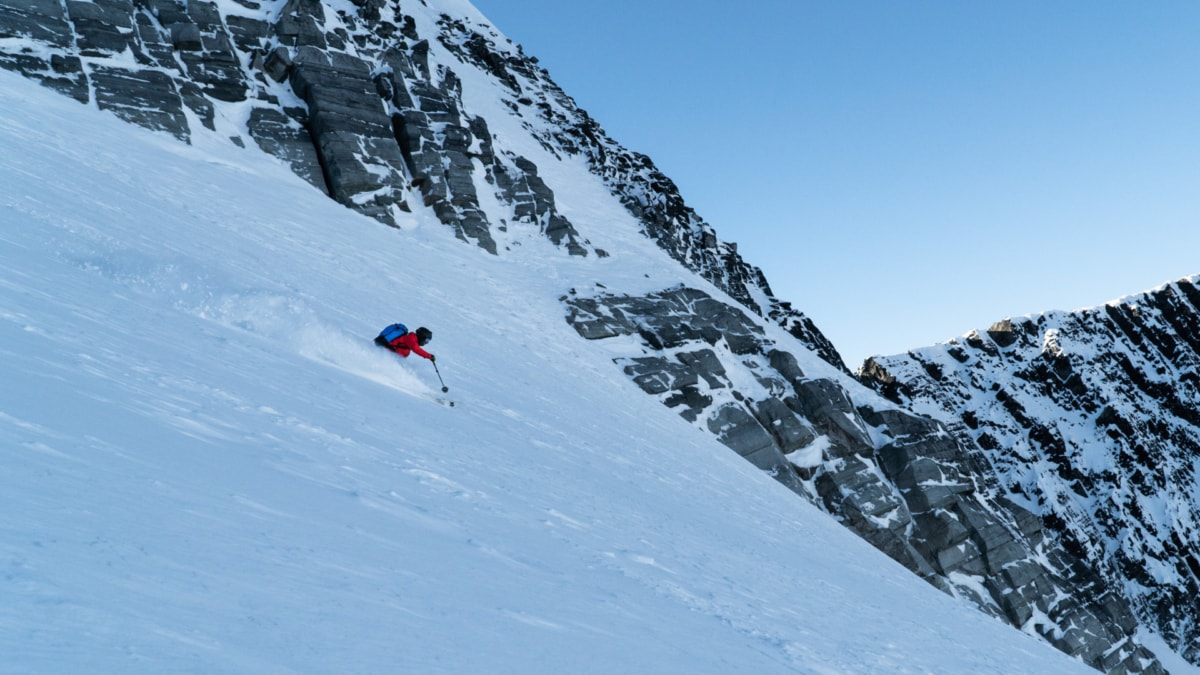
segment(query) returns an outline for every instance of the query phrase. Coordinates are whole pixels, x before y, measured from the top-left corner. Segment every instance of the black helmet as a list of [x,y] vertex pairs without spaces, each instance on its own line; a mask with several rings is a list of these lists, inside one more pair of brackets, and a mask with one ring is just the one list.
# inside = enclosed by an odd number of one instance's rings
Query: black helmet
[[419,327],[416,331],[419,345],[423,346],[429,342],[432,338],[432,332],[425,327]]

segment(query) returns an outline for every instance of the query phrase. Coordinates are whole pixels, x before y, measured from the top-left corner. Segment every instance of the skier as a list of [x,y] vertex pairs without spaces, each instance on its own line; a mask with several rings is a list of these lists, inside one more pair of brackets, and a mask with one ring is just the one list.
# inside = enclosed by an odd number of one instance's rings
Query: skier
[[414,352],[419,355],[436,363],[434,355],[421,348],[432,339],[432,332],[425,327],[419,327],[415,332],[409,332],[403,324],[396,323],[387,327],[373,340],[377,345],[387,348],[403,357],[407,358],[410,352]]

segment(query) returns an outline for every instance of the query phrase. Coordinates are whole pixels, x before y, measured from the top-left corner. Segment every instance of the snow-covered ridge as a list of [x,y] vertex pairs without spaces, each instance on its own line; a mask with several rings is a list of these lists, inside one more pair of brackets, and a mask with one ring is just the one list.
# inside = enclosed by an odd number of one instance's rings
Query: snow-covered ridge
[[1030,316],[999,322],[987,331],[976,331],[944,344],[876,360],[863,371],[882,392],[920,412],[961,421],[961,431],[987,450],[1003,492],[1040,516],[1070,548],[1131,599],[1141,618],[1193,661],[1200,656],[1195,598],[1200,594],[1200,463],[1200,302],[1199,277],[1190,277],[1095,308]]

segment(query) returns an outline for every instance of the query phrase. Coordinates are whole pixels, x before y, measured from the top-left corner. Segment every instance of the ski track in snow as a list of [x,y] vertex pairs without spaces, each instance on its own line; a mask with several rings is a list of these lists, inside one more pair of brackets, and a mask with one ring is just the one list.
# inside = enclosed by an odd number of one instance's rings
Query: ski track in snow
[[[266,156],[199,135],[193,148],[127,125],[6,72],[0,74],[0,316],[0,670],[7,672],[257,672],[660,673],[1089,672],[1081,664],[933,589],[640,391],[562,319],[561,294],[599,281],[667,286],[675,274],[654,247],[615,229],[614,259],[581,261],[534,239],[498,258],[459,242],[430,216],[418,213],[399,231],[344,210]],[[432,327],[441,373],[463,406],[451,409],[421,401],[439,386],[429,363],[398,360],[369,343],[380,327],[395,320]],[[620,206],[595,199],[586,209],[622,221]]]

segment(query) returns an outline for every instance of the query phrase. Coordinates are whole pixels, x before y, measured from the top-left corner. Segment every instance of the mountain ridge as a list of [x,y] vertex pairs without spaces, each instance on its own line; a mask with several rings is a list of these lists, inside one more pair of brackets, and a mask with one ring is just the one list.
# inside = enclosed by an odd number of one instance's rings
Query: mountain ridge
[[1178,648],[1194,660],[1198,644],[1188,598],[1195,597],[1200,576],[1196,532],[1192,519],[1198,487],[1192,459],[1200,450],[1200,424],[1197,370],[1200,364],[1200,293],[1195,275],[1092,308],[1001,320],[986,331],[973,331],[945,344],[869,361],[860,372],[864,379],[894,401],[904,402],[919,411],[960,420],[960,429],[987,451],[1003,489],[1040,516],[1072,548],[1113,583],[1124,587],[1141,611]]

